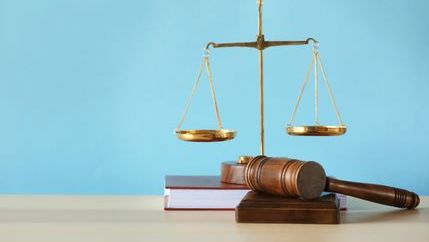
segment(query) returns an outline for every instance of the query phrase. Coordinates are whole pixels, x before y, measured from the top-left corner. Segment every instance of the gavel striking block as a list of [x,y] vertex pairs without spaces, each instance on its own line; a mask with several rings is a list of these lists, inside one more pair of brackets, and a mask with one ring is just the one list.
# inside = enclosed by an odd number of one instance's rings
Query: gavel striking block
[[305,200],[298,198],[285,197],[249,191],[236,208],[235,216],[238,223],[292,223],[315,224],[336,224],[340,223],[340,218],[339,205],[335,194],[329,194],[310,200]]
[[254,191],[287,197],[300,197],[304,199],[314,199],[320,196],[322,191],[333,192],[339,193],[386,205],[410,209],[417,207],[420,201],[417,194],[406,190],[382,185],[353,182],[326,177],[324,169],[319,163],[311,161],[307,162],[288,158],[277,158],[262,156],[257,156],[248,163],[245,169],[245,180],[250,189]]

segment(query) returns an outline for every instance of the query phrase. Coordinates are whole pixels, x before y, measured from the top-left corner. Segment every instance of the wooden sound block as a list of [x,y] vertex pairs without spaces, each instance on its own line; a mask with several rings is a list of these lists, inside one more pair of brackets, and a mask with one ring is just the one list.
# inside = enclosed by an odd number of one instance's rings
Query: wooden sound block
[[292,223],[315,224],[337,224],[340,222],[339,209],[339,204],[335,194],[329,194],[313,200],[304,200],[297,198],[290,198],[271,195],[249,191],[246,195],[235,209],[236,222],[241,223]]

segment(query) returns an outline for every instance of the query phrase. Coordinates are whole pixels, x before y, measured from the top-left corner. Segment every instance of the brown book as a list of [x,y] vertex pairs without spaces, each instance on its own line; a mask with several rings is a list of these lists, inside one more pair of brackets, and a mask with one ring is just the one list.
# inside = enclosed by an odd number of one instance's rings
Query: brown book
[[235,213],[237,222],[242,223],[303,223],[326,224],[336,224],[340,222],[339,209],[339,204],[335,194],[328,194],[313,200],[304,200],[297,198],[289,198],[276,196],[260,193],[256,193],[252,191],[246,194],[246,195],[237,207]]
[[234,210],[240,201],[249,190],[249,188],[245,185],[239,185],[222,183],[219,176],[165,176],[165,190],[164,194],[165,200],[164,206],[165,210]]

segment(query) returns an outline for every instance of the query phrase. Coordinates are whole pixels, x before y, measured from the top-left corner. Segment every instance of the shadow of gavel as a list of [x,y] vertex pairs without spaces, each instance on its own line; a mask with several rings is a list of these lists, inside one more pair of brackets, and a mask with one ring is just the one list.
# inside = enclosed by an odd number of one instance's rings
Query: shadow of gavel
[[347,181],[327,177],[323,168],[319,163],[311,161],[307,162],[293,159],[261,156],[256,156],[247,165],[245,171],[245,180],[250,189],[254,191],[289,197],[301,197],[304,199],[314,199],[320,196],[322,191],[339,193],[355,197],[369,201],[386,205],[410,209],[417,207],[420,200],[417,194],[403,189],[375,184],[370,184]]

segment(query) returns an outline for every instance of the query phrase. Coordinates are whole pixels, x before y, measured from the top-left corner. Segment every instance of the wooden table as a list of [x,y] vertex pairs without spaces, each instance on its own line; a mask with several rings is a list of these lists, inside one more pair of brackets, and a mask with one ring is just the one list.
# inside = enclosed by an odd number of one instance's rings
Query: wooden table
[[255,241],[261,242],[268,241],[325,241],[329,242],[340,241],[402,241],[429,241],[429,197],[422,197],[421,205],[415,210],[402,210],[375,204],[352,198],[348,200],[349,210],[341,215],[342,224],[336,225],[269,224],[237,224],[234,220],[234,211],[163,211],[163,198],[152,196],[0,196],[0,242],[26,241],[24,242],[38,241],[48,242],[75,241],[82,242],[86,241],[97,242],[119,241],[123,242],[144,241],[150,242],[161,241],[196,241],[200,242]]

